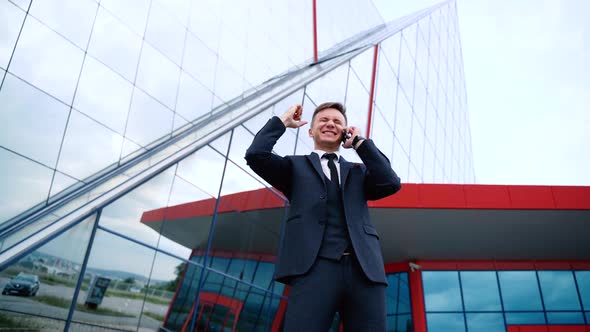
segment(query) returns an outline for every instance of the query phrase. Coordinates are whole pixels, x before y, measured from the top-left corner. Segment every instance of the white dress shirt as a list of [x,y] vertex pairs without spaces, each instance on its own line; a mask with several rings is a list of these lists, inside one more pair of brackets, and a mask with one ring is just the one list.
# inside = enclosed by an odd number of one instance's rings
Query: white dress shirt
[[340,154],[338,151],[332,152],[328,152],[320,150],[314,150],[313,152],[317,154],[320,158],[320,162],[322,167],[322,169],[327,178],[331,180],[331,176],[329,167],[328,166],[328,159],[322,156],[326,153],[334,153],[338,156],[337,157],[334,161],[338,173],[339,179],[338,183],[341,183],[340,178],[341,180],[340,164],[339,162]]

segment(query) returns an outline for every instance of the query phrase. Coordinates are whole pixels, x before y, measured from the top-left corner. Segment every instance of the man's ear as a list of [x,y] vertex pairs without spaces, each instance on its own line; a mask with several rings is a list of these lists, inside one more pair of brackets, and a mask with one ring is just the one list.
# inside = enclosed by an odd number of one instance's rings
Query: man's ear
[[309,137],[313,137],[311,126],[308,130]]

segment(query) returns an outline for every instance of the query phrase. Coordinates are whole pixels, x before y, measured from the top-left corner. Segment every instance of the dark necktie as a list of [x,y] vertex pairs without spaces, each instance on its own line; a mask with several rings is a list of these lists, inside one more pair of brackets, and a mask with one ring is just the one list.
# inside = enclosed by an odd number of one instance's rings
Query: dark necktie
[[323,155],[325,156],[324,157],[328,159],[328,166],[330,170],[330,175],[332,183],[333,181],[339,188],[339,179],[338,174],[334,160],[335,158],[336,160],[337,156],[335,153],[327,153]]

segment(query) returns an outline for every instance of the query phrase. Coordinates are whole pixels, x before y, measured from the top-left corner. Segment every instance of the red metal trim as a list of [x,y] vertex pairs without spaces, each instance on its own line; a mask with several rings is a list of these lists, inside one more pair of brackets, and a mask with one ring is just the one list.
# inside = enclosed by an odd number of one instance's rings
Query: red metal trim
[[[281,299],[276,313],[273,322],[271,329],[271,332],[278,332],[284,319],[286,312],[288,301],[285,299]],[[283,296],[287,298],[290,292],[290,286],[286,285],[283,291]]]
[[385,264],[385,271],[387,274],[392,273],[406,272],[410,271],[408,262],[400,262],[398,263],[389,263]]
[[367,127],[366,132],[366,137],[370,137],[373,112],[373,109],[375,90],[376,75],[378,56],[379,44],[374,45],[374,53],[372,70],[372,74],[370,90],[369,104],[368,113]]
[[495,270],[499,271],[516,270],[583,270],[590,269],[590,262],[584,261],[567,261],[562,261],[417,261],[416,264],[420,265],[420,270],[450,270],[454,271],[473,270]]
[[313,16],[313,56],[314,62],[318,62],[318,49],[317,28],[317,15],[316,0],[312,0]]
[[[255,261],[266,262],[275,262],[277,256],[273,254],[263,253],[250,252],[228,251],[224,250],[212,249],[210,252],[209,256],[221,258],[229,258],[246,259]],[[206,251],[205,249],[199,249],[195,250],[191,257],[196,256],[204,256]]]
[[[396,194],[377,201],[368,201],[369,208],[403,208],[462,209],[531,210],[590,210],[590,186],[578,187],[556,186],[520,186],[484,185],[428,184],[404,184],[403,190]],[[255,190],[231,194],[222,197],[218,213],[242,212],[285,207],[285,201],[270,190],[264,188]],[[212,216],[216,200],[213,198],[144,212],[141,218],[141,222],[156,222],[208,216]]]
[[507,332],[585,332],[590,331],[590,325],[508,325],[507,328]]
[[420,271],[409,272],[409,279],[410,293],[412,312],[412,318],[414,326],[414,332],[426,332],[426,321],[422,279]]

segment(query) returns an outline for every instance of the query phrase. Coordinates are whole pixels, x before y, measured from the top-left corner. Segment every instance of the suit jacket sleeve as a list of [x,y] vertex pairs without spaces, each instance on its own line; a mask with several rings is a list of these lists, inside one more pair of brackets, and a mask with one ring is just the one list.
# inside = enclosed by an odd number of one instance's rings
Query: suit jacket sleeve
[[272,150],[278,139],[282,136],[286,129],[283,123],[278,117],[274,116],[265,125],[255,136],[252,143],[246,152],[245,159],[253,171],[276,188],[283,192],[288,198],[290,197],[292,165],[290,159],[273,154]]
[[363,162],[366,168],[364,188],[367,199],[372,200],[380,199],[393,194],[401,189],[401,183],[400,179],[392,168],[389,160],[375,145],[371,139],[367,139],[360,145],[356,151]]

